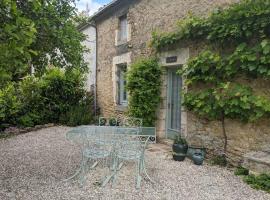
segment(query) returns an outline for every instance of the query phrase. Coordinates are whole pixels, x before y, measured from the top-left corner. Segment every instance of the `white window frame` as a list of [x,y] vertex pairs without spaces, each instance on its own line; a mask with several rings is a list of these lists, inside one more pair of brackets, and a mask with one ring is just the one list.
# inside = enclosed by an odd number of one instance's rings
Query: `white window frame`
[[119,105],[118,90],[118,73],[118,66],[125,64],[127,66],[126,70],[128,71],[131,63],[131,52],[130,52],[123,54],[113,57],[112,75],[112,79],[113,91],[114,104],[116,107],[117,110],[118,108],[117,106],[123,107],[127,107],[128,101],[128,93],[127,96],[127,103],[123,105]]

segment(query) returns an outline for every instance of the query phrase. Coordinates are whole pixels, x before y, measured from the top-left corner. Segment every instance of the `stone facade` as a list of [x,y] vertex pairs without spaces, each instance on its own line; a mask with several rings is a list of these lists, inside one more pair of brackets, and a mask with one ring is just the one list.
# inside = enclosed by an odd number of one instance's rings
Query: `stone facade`
[[[148,46],[151,39],[151,33],[156,30],[159,31],[171,31],[175,29],[177,21],[185,16],[190,12],[199,16],[206,16],[209,12],[218,7],[224,7],[239,0],[173,0],[169,1],[161,0],[132,0],[130,1],[121,1],[129,3],[119,3],[113,8],[108,8],[104,15],[95,19],[97,30],[97,53],[98,57],[97,62],[97,100],[100,107],[101,115],[108,117],[114,115],[122,116],[126,109],[120,108],[115,104],[115,85],[114,70],[115,62],[128,54],[130,60],[127,62],[133,62],[138,58],[144,56],[150,56],[153,50]],[[243,154],[251,150],[262,148],[270,144],[270,125],[269,121],[258,124],[248,124],[244,125],[235,121],[226,121],[226,125],[229,138],[228,151],[238,161]],[[191,113],[186,112],[182,108],[181,121],[181,125],[185,134],[191,143],[195,135],[203,140],[206,147],[214,152],[216,149],[220,149],[223,145],[223,141],[221,129],[219,122],[210,122],[199,119]],[[167,55],[178,56],[179,65],[184,64],[188,58],[197,54],[203,46],[203,44],[179,44],[173,52],[164,52],[159,55],[164,69],[162,91],[162,100],[157,111],[157,121],[156,125],[158,137],[165,138],[166,101],[167,89],[166,78],[167,80],[166,70],[169,66],[164,64],[164,58]],[[118,44],[115,39],[118,32],[119,22],[119,18],[123,13],[127,14],[128,24],[128,41],[124,44]]]

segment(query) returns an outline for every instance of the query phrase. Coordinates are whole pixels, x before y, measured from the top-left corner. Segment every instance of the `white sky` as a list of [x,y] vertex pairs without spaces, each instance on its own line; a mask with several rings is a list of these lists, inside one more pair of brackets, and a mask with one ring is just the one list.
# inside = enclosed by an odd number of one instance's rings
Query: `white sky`
[[96,12],[96,10],[97,12],[99,8],[103,6],[103,4],[99,3],[94,0],[79,0],[78,2],[77,0],[76,6],[80,12],[81,11],[86,10],[86,6],[88,2],[89,11],[90,10],[89,14],[90,16]]

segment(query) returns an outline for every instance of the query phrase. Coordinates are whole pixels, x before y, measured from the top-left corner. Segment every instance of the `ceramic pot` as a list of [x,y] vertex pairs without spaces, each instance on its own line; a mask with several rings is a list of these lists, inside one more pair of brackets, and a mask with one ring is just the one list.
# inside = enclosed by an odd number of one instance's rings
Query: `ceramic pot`
[[202,153],[194,153],[192,157],[192,159],[195,165],[202,165],[204,160],[204,157]]
[[172,149],[174,153],[181,154],[185,154],[186,155],[188,149],[188,145],[186,144],[173,144]]

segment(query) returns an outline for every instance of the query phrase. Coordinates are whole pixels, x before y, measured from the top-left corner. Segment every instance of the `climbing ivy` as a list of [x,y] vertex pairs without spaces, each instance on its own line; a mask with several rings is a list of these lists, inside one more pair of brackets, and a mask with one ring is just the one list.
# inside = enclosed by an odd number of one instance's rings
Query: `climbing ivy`
[[255,95],[253,89],[249,86],[238,83],[239,77],[247,76],[250,80],[257,78],[270,79],[270,8],[270,0],[243,0],[224,9],[216,9],[208,18],[200,18],[190,15],[183,20],[179,21],[177,31],[170,33],[153,33],[152,46],[158,51],[176,44],[182,41],[204,41],[206,48],[196,56],[190,59],[179,72],[186,79],[185,83],[188,87],[188,91],[184,93],[184,104],[188,110],[192,111],[202,117],[212,120],[220,120],[224,139],[224,155],[226,155],[227,149],[227,135],[225,127],[225,118],[237,119],[243,122],[251,122],[263,117],[270,117],[270,100],[265,96]]
[[158,104],[160,101],[161,74],[161,68],[156,58],[144,58],[146,59],[141,59],[132,64],[127,74],[127,88],[129,95],[129,107],[128,111],[130,116],[143,119],[143,126],[154,126],[155,121],[156,117],[156,112]]
[[165,47],[179,42],[183,40],[205,39],[206,40],[212,42],[226,43],[227,46],[229,44],[226,42],[240,43],[246,41],[255,36],[257,37],[264,38],[270,35],[270,22],[269,18],[270,14],[270,0],[243,0],[238,3],[232,5],[225,9],[218,9],[211,13],[209,17],[205,18],[199,18],[190,14],[185,18],[178,22],[177,31],[170,33],[161,33],[153,32],[153,38],[151,44],[155,49],[160,50]]

